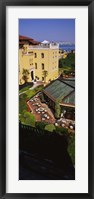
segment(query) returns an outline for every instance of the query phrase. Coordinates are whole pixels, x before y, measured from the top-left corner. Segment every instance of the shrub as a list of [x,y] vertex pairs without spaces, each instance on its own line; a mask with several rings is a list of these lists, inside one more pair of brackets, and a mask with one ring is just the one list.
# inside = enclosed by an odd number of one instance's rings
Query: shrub
[[45,126],[45,130],[52,132],[55,130],[55,126],[53,124],[49,124]]
[[48,124],[45,122],[36,122],[35,124],[36,128],[38,128],[40,130],[44,130],[46,125]]
[[26,124],[34,127],[35,125],[35,117],[32,113],[26,112],[24,114],[25,122]]

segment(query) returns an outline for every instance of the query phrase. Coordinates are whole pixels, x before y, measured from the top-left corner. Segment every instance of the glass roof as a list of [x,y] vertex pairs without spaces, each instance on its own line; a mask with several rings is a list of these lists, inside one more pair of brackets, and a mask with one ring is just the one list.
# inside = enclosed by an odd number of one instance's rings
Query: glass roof
[[64,99],[63,98],[63,103],[71,104],[75,104],[75,92],[72,92],[71,94]]
[[45,92],[46,90],[46,94],[47,93],[51,96],[56,100],[57,99],[62,99],[68,95],[73,91],[74,91],[74,88],[73,88],[65,83],[59,80],[56,80],[53,82],[44,89]]
[[71,86],[75,88],[75,81],[69,80],[65,80],[62,82],[64,82]]

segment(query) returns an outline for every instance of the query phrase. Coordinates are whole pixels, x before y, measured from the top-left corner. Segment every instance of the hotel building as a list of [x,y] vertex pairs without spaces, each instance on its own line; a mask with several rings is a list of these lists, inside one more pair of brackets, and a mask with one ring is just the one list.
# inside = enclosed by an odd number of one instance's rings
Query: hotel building
[[27,69],[29,72],[28,78],[28,82],[34,81],[35,80],[39,81],[50,82],[51,80],[55,80],[58,76],[58,68],[59,50],[59,44],[57,43],[45,41],[41,43],[34,41],[33,39],[21,36],[20,35],[19,42],[19,84],[23,84],[24,83],[23,76],[23,69]]

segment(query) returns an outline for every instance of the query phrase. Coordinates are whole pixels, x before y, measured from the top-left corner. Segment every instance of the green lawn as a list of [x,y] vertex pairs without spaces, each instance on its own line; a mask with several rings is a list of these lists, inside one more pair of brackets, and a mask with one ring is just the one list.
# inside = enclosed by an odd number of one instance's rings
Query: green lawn
[[28,89],[32,86],[30,85],[29,85],[25,87],[20,90],[19,89],[19,93],[21,93],[25,91],[30,90]]

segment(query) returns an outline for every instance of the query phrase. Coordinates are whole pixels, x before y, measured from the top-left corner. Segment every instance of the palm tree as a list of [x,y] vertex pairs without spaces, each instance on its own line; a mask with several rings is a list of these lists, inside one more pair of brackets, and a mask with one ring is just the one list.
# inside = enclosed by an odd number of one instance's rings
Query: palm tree
[[22,79],[23,79],[25,83],[27,83],[29,74],[30,74],[28,70],[27,69],[23,69],[22,76],[23,74]]
[[46,78],[48,74],[48,71],[44,70],[43,72],[44,80],[45,84],[46,82]]

